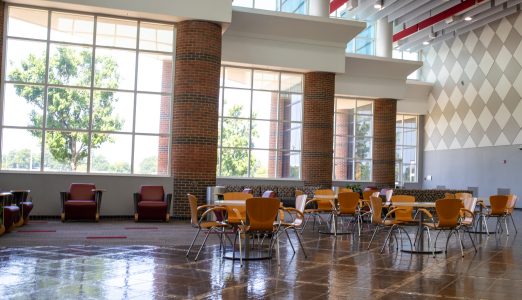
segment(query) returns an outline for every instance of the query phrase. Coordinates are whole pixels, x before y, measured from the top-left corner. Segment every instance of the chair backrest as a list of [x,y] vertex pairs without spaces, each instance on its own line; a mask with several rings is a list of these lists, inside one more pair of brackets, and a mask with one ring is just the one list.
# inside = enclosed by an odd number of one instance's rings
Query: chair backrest
[[272,232],[274,229],[274,221],[276,220],[280,206],[280,200],[277,198],[250,198],[246,200],[246,212],[250,231],[267,231]]
[[492,215],[503,215],[506,211],[508,204],[509,199],[507,195],[492,195],[494,196],[490,196],[491,214]]
[[164,201],[164,191],[163,186],[141,186],[140,189],[140,195],[141,201]]
[[370,200],[370,198],[373,194],[375,192],[379,192],[375,190],[365,190],[367,191],[363,191],[363,199],[366,200]]
[[372,212],[372,223],[374,224],[378,224],[382,223],[382,202],[381,198],[377,197],[370,197],[370,205]]
[[253,189],[251,188],[244,188],[242,192],[248,194],[253,194]]
[[359,194],[357,193],[351,192],[347,192],[345,193],[340,193],[338,194],[338,198],[339,212],[342,214],[355,214],[359,201]]
[[440,199],[435,202],[438,219],[438,226],[441,227],[448,228],[455,227],[459,225],[458,221],[460,216],[460,211],[462,207],[462,200],[458,199]]
[[455,193],[455,195],[454,195],[456,199],[460,199],[462,200],[470,198],[473,198],[473,195],[471,193],[467,193],[464,192],[460,193]]
[[300,195],[296,197],[295,204],[295,208],[298,210],[303,213],[305,208],[306,203],[307,195]]
[[95,199],[95,194],[92,190],[96,188],[94,184],[86,183],[73,183],[70,185],[69,192],[69,200],[90,200],[94,201]]
[[391,201],[391,199],[393,195],[393,189],[388,189],[385,193],[386,201],[389,201],[387,202]]
[[341,187],[340,189],[339,187],[338,193],[344,193],[353,192],[353,190],[349,188]]
[[508,199],[507,210],[508,213],[512,213],[515,207],[517,199],[517,195],[513,194],[509,194],[511,195],[508,195]]
[[[323,210],[330,210],[333,208],[329,199],[320,199],[317,201],[317,205],[318,209]],[[319,189],[315,191],[314,195],[317,196],[329,196],[333,197],[330,199],[334,199],[335,195],[334,191],[330,189]]]
[[190,208],[191,222],[192,225],[197,226],[198,226],[197,206],[197,199],[194,195],[188,194],[187,195],[188,199]]
[[[395,219],[399,221],[413,221],[412,212],[413,214],[413,207],[407,206],[403,206],[405,207],[399,207],[403,210],[395,212]],[[395,202],[415,202],[415,198],[414,196],[404,195],[393,195],[391,198],[392,205]]]
[[223,194],[224,200],[245,200],[253,197],[253,195],[251,194],[240,192],[227,192]]
[[296,197],[304,194],[305,193],[301,190],[297,189],[295,191],[295,195]]
[[12,194],[14,202],[17,203],[23,202],[27,201],[27,200],[29,196],[30,190],[11,190],[10,193]]
[[444,195],[444,199],[454,199],[456,198],[455,194],[451,193],[445,193]]
[[275,198],[277,197],[277,193],[273,191],[269,190],[266,191],[262,194],[262,198]]
[[[467,198],[461,199],[462,202],[462,206],[466,209],[474,213],[478,199],[475,197],[470,197],[472,198]],[[463,218],[463,223],[470,224],[473,220],[473,216],[471,216],[468,214],[463,214],[461,215],[464,219]]]

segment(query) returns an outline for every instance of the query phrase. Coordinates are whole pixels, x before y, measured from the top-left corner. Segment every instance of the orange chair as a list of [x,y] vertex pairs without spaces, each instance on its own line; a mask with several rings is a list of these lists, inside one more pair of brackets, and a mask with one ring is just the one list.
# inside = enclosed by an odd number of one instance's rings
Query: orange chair
[[295,254],[295,249],[288,234],[288,230],[293,230],[297,238],[304,255],[306,259],[307,257],[305,250],[302,243],[302,239],[298,230],[304,223],[304,209],[306,202],[307,195],[300,195],[296,197],[295,204],[295,208],[288,207],[290,208],[284,207],[282,209],[283,211],[291,216],[291,222],[288,222],[283,219],[279,222],[280,227],[285,233],[292,248]]
[[[503,229],[501,223],[506,218],[508,209],[509,199],[508,195],[494,195],[490,197],[490,203],[491,209],[489,210],[487,209],[485,214],[486,220],[486,231],[489,233],[487,226],[487,220],[493,217],[497,219],[496,229],[495,230],[495,234],[502,233]],[[507,230],[507,225],[506,228]]]
[[413,207],[409,206],[400,207],[395,205],[396,202],[415,202],[415,198],[414,196],[404,195],[393,195],[391,198],[392,205],[397,208],[401,208],[401,210],[396,213],[395,219],[406,223],[410,223],[415,222],[415,218],[412,217],[413,213]]
[[[277,233],[279,226],[273,225],[277,218],[280,206],[280,199],[276,198],[250,198],[246,200],[246,218],[247,222],[241,221],[241,225],[237,226],[236,234],[233,245],[234,249],[237,240],[239,237],[240,264],[242,267],[242,254],[241,235],[251,235],[270,234],[271,238],[270,242],[269,251],[270,255],[271,255],[274,242],[278,237]],[[233,208],[233,210],[235,217],[241,219],[241,214],[237,208]]]
[[[320,214],[323,213],[327,213],[331,214],[335,209],[335,194],[333,190],[329,189],[317,189],[314,194],[314,198],[306,202],[306,204],[304,213],[310,215],[314,218],[313,229],[315,229],[316,218],[318,219],[320,224],[323,220]],[[317,206],[317,208],[313,208],[305,209],[314,202]],[[305,222],[303,229],[306,228],[308,221],[309,217]]]
[[474,196],[470,193],[467,193],[463,192],[461,193],[455,193],[455,195],[454,195],[456,199],[460,199],[462,200],[471,198]]
[[[382,201],[380,197],[375,197],[371,196],[370,201],[372,216],[371,221],[375,228],[367,249],[371,249],[370,248],[375,236],[380,229],[385,228],[390,228],[380,252],[382,253],[384,250],[386,245],[390,240],[391,236],[396,229],[402,238],[402,232],[405,233],[410,243],[410,247],[413,248],[411,240],[408,233],[402,226],[404,222],[392,218],[393,215],[397,216],[397,214],[405,211],[405,208],[395,208],[389,211],[383,220],[382,215]],[[398,242],[396,246],[398,250]]]
[[338,193],[344,193],[353,192],[353,190],[349,188],[347,188],[341,187],[340,189],[339,187]]
[[[237,206],[227,205],[228,223],[231,224],[240,224],[242,219],[245,222],[246,210],[245,206],[243,202],[248,199],[253,197],[253,195],[248,193],[242,192],[227,192],[223,194],[223,199],[229,201],[239,201]],[[242,216],[241,219],[237,219],[235,214],[232,211],[234,208],[238,210]]]
[[[464,256],[463,248],[463,244],[460,232],[461,226],[461,215],[463,208],[462,200],[458,199],[440,199],[435,202],[438,222],[435,222],[430,212],[426,212],[433,221],[424,223],[424,226],[429,229],[435,230],[439,230],[433,244],[433,255],[435,258],[435,252],[437,240],[440,232],[450,230],[447,238],[445,250],[446,254],[450,238],[455,233],[458,239],[462,256]],[[472,237],[468,230],[469,235],[476,252],[477,250]],[[431,238],[428,230],[428,237]]]
[[[198,201],[196,197],[190,194],[187,194],[191,215],[191,223],[192,227],[199,229],[198,230],[190,246],[187,251],[186,256],[188,257],[193,246],[199,234],[202,230],[206,230],[206,235],[203,242],[200,247],[194,260],[195,261],[198,259],[199,255],[207,240],[210,233],[215,232],[220,235],[220,245],[222,249],[224,249],[223,236],[228,225],[222,222],[218,221],[205,221],[206,216],[211,213],[220,212],[225,212],[226,208],[221,206],[205,205],[198,206],[197,203]],[[198,219],[198,214],[201,210],[205,210],[201,215]]]
[[354,227],[357,223],[358,231],[358,235],[361,236],[361,227],[362,219],[361,214],[359,208],[359,194],[352,192],[347,192],[345,193],[339,193],[337,202],[338,204],[338,208],[336,212],[339,217],[350,217],[352,218],[349,223],[350,225],[353,221]]
[[456,195],[452,193],[445,193],[444,195],[444,199],[455,199],[456,197]]
[[506,218],[504,219],[507,233],[509,236],[509,233],[507,224],[506,220],[508,216],[511,220],[516,233],[518,233],[512,214],[515,208],[517,199],[518,198],[517,195],[511,194],[512,195],[508,195],[508,202],[506,210]]

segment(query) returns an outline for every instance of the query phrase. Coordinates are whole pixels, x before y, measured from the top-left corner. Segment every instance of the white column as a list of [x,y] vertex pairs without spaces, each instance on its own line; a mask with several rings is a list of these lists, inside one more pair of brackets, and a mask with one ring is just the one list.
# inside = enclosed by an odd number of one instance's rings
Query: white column
[[393,33],[392,28],[392,24],[388,21],[387,16],[383,18],[378,20],[376,27],[376,56],[391,58],[392,56],[392,37]]
[[330,13],[329,11],[330,7],[330,1],[328,0],[309,0],[309,15],[323,17],[329,17]]

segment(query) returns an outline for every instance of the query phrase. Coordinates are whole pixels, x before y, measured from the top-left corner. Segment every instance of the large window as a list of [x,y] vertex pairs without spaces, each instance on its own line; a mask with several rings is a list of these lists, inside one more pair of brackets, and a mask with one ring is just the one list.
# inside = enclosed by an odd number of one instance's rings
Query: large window
[[169,152],[173,67],[174,25],[77,13],[9,6],[8,11],[5,66],[3,79],[1,145],[1,170],[168,175],[169,171]]
[[367,27],[352,40],[347,44],[346,52],[367,55],[375,55],[375,26],[371,23],[367,23]]
[[372,176],[371,172],[372,168],[373,121],[373,101],[361,99],[336,98],[334,129],[334,145],[333,180],[366,181],[372,181]]
[[274,11],[279,11],[291,13],[302,14],[307,14],[308,0],[233,0],[233,5],[236,6],[252,8],[269,10]]
[[[393,50],[393,58],[397,59],[410,60],[415,61],[419,61],[421,56],[420,57],[419,52],[413,52],[405,51]],[[421,70],[420,68],[412,73],[406,78],[414,80],[420,80]]]
[[398,185],[402,185],[404,183],[417,182],[417,169],[418,163],[417,156],[418,134],[418,117],[413,115],[404,115],[398,114],[396,120],[396,181]]
[[221,80],[219,116],[219,138],[217,174],[224,177],[283,178],[300,179],[301,146],[302,144],[303,78],[301,74],[223,66],[221,74]]

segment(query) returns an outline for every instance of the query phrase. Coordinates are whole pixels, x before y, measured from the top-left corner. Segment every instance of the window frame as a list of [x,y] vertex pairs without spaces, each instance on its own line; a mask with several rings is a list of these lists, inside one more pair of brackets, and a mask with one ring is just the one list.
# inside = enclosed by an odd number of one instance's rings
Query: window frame
[[[400,146],[401,156],[400,161],[396,156],[395,167],[395,176],[397,185],[402,186],[407,183],[419,183],[419,116],[411,114],[403,113],[397,113],[396,118],[396,132],[400,127],[402,136],[401,139],[401,143],[396,142],[395,148],[396,154]],[[404,151],[405,147],[408,149],[415,149],[415,179],[412,181],[405,181],[403,175],[403,169],[405,165],[403,160],[404,156]],[[415,134],[416,142],[414,146],[410,145],[405,145],[404,140],[404,129],[409,128],[404,126],[404,120],[405,116],[415,118]],[[401,122],[402,126],[397,126],[397,118],[401,117]],[[397,174],[397,171],[400,171],[400,174]],[[410,161],[409,165],[413,165]],[[398,141],[397,136],[396,139]],[[400,175],[400,177],[397,176]]]
[[[219,105],[221,109],[218,115],[218,142],[217,149],[218,153],[216,165],[216,177],[224,179],[239,179],[262,180],[275,180],[298,181],[302,179],[302,163],[303,143],[304,105],[304,74],[297,72],[286,71],[246,67],[232,65],[222,64],[221,69],[220,83],[219,84],[220,90]],[[299,173],[297,178],[291,177],[254,177],[251,173],[251,152],[256,150],[274,152],[276,153],[276,164],[275,175],[279,174],[280,170],[278,167],[279,153],[299,154]],[[229,146],[223,147],[223,137],[222,132],[223,124],[225,119],[236,120],[244,120],[249,122],[249,128],[248,147],[231,147]],[[247,161],[248,159],[248,169],[246,176],[222,176],[222,149],[239,149],[248,152]],[[250,104],[249,117],[238,117],[224,116],[224,109],[225,93],[226,89],[248,91],[250,94]],[[252,118],[254,95],[255,91],[266,92],[276,92],[278,95],[278,102],[277,119],[256,118]],[[252,137],[251,130],[253,121],[275,122],[277,124],[275,148],[260,148],[252,147]],[[281,99],[281,94],[292,95],[301,95],[301,121],[285,121],[281,114],[279,107]],[[280,125],[285,124],[299,124],[301,132],[300,149],[296,150],[278,148],[280,141],[279,135],[280,131]],[[226,72],[227,68],[250,70],[250,88],[230,87],[225,86]],[[254,77],[255,71],[278,72],[278,90],[258,89],[254,89]],[[291,92],[281,92],[281,74],[293,74],[301,76],[301,93]]]
[[[145,177],[171,177],[172,129],[172,114],[174,91],[176,40],[176,24],[163,21],[141,18],[135,18],[99,13],[93,13],[39,6],[6,3],[4,10],[3,50],[2,67],[3,75],[0,79],[2,90],[0,97],[0,112],[4,112],[5,102],[5,88],[7,84],[37,86],[44,89],[43,99],[44,103],[44,108],[42,112],[43,126],[38,128],[32,126],[4,125],[4,113],[0,113],[0,157],[3,161],[3,143],[4,129],[29,130],[33,129],[43,132],[40,141],[40,166],[39,170],[25,169],[16,170],[5,168],[0,160],[0,173],[58,174],[75,175],[118,176]],[[47,127],[48,91],[51,88],[82,89],[89,93],[89,124],[87,129],[81,128],[70,129],[66,128],[53,128]],[[92,50],[91,75],[91,81],[89,86],[81,86],[58,84],[50,84],[49,79],[49,64],[51,45],[88,47]],[[86,165],[85,171],[61,171],[45,170],[46,135],[50,132],[78,132],[88,134]],[[45,58],[45,79],[43,83],[21,82],[7,80],[7,45],[10,40],[37,42],[45,43],[46,47]],[[96,87],[94,80],[96,69],[96,49],[127,51],[132,52],[135,57],[134,78],[134,89],[116,89]],[[93,116],[95,92],[133,93],[132,128],[128,130],[112,131],[94,130]],[[92,172],[91,169],[93,148],[91,144],[92,134],[103,134],[127,136],[131,136],[131,146],[130,169],[129,173],[105,172]],[[138,89],[139,57],[142,53],[156,55],[164,55],[172,57],[172,85],[169,93],[161,92],[154,92]],[[170,97],[168,110],[170,117],[167,133],[158,132],[154,133],[140,132],[136,131],[136,124],[137,114],[136,109],[139,95],[153,95]],[[135,159],[136,139],[138,137],[147,137],[168,138],[167,160],[166,173],[162,174],[148,174],[136,173]],[[92,17],[93,23],[92,41],[90,43],[66,42],[51,39],[53,13],[78,15]],[[47,11],[47,26],[45,39],[12,36],[8,36],[9,12],[10,7],[17,8]],[[136,22],[136,44],[132,49],[119,46],[96,45],[98,18],[106,18]],[[157,50],[140,49],[141,23],[148,23],[172,26],[172,52]]]
[[[332,166],[332,181],[355,182],[371,182],[373,179],[373,158],[374,136],[374,132],[375,128],[374,125],[375,108],[374,99],[368,99],[359,97],[337,96],[336,94],[335,99],[334,115],[333,134],[333,143]],[[338,100],[349,100],[354,101],[355,106],[354,113],[354,127],[357,123],[357,116],[372,116],[371,129],[368,136],[357,136],[355,127],[354,128],[353,135],[348,134],[342,135],[337,134],[337,118],[341,113],[337,113]],[[347,162],[351,161],[355,164],[357,162],[370,162],[370,172],[368,180],[360,179],[356,179],[355,170],[352,171],[352,179],[336,178],[335,171],[336,173],[336,162],[342,160]],[[354,157],[336,157],[337,149],[336,137],[346,137],[348,142],[347,148],[349,145],[349,141],[353,139],[353,149]],[[355,143],[358,137],[366,140],[370,140],[371,145],[370,149],[371,157],[370,159],[360,159],[355,157]],[[372,101],[372,114],[358,114],[358,101]]]

